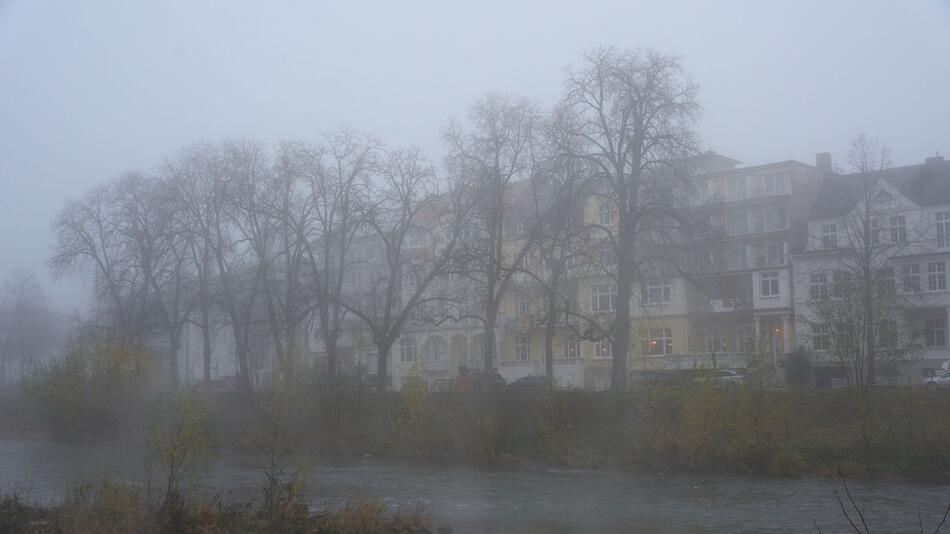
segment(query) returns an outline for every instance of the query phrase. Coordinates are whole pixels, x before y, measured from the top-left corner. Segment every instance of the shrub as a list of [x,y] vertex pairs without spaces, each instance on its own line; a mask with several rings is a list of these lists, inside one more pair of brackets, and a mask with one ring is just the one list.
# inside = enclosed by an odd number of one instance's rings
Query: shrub
[[72,492],[63,504],[54,510],[54,531],[65,533],[80,533],[93,532],[105,534],[116,534],[133,532],[140,533],[157,532],[157,527],[145,493],[137,486],[104,480],[98,483],[82,485]]
[[163,507],[178,512],[181,504],[180,485],[183,479],[193,478],[198,476],[209,451],[208,446],[207,407],[195,392],[189,391],[176,396],[160,404],[151,417],[146,438],[146,474],[150,491],[154,472],[157,468],[163,495]]
[[24,382],[24,390],[54,437],[62,439],[86,439],[109,435],[128,427],[137,413],[150,370],[150,362],[146,353],[128,344],[116,342],[97,342],[76,347],[66,353],[62,359],[35,367]]
[[434,408],[429,396],[421,365],[418,363],[411,368],[410,373],[403,385],[400,397],[400,411],[394,422],[394,432],[400,451],[415,454],[422,453],[432,445],[433,424]]
[[0,532],[29,532],[31,523],[35,521],[41,521],[46,515],[46,511],[26,504],[17,493],[13,494],[8,494],[0,495]]

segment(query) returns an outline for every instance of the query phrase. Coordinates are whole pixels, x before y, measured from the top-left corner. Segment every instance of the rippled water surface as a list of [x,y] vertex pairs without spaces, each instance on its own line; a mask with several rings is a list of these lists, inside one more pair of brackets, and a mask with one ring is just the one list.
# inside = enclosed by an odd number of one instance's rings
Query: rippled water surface
[[[653,474],[576,470],[482,469],[403,463],[370,459],[341,463],[315,463],[307,489],[314,507],[353,497],[380,498],[394,504],[419,499],[429,504],[435,526],[448,522],[456,532],[568,533],[625,532],[693,533],[760,532],[816,532],[812,521],[816,519],[825,533],[849,531],[832,492],[840,486],[832,480]],[[140,475],[142,461],[119,445],[82,448],[30,441],[0,441],[0,490],[17,490],[33,501],[56,501],[74,484],[107,476],[134,479]],[[917,532],[917,505],[921,510],[926,532],[932,530],[950,499],[950,486],[889,482],[851,483],[854,495],[863,505],[873,532]],[[255,499],[262,476],[253,457],[231,456],[214,461],[200,485],[205,491],[225,493],[235,499]]]

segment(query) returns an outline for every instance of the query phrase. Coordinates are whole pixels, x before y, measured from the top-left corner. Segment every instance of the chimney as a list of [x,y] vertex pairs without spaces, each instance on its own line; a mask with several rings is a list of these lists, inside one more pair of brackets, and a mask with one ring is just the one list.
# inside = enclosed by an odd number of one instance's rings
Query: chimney
[[816,166],[818,170],[820,176],[824,177],[832,174],[832,165],[831,154],[826,152],[816,153]]
[[925,159],[925,164],[932,167],[938,167],[944,162],[944,158],[938,152],[934,157],[930,157]]

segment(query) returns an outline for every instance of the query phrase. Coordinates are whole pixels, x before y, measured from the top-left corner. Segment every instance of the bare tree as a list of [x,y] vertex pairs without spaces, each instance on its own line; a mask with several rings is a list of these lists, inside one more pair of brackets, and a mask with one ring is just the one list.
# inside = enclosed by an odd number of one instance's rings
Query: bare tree
[[920,238],[921,234],[904,228],[890,232],[888,226],[897,205],[893,199],[875,195],[882,171],[889,166],[888,150],[885,144],[861,135],[852,140],[849,159],[855,174],[837,178],[844,187],[853,189],[855,205],[834,222],[834,239],[820,235],[811,236],[811,242],[825,249],[821,264],[803,275],[809,279],[808,307],[799,320],[811,328],[813,348],[828,351],[845,371],[847,388],[857,413],[866,465],[870,467],[874,417],[871,390],[882,376],[893,375],[912,352],[913,336],[905,326],[905,299],[896,292],[895,272],[889,261]]
[[566,331],[576,330],[572,326],[576,317],[576,301],[577,279],[584,271],[585,260],[588,256],[587,245],[590,240],[590,232],[585,223],[585,206],[583,201],[590,193],[592,172],[586,162],[569,157],[554,149],[566,141],[556,139],[560,134],[559,115],[556,111],[545,130],[543,149],[535,153],[539,160],[533,166],[534,171],[530,178],[535,240],[531,252],[538,260],[525,271],[536,282],[543,297],[543,309],[539,310],[539,319],[544,328],[544,345],[545,375],[552,385],[554,380],[554,338],[559,327],[567,326]]
[[34,273],[24,270],[16,270],[4,281],[0,295],[0,386],[5,385],[9,378],[8,369],[12,361],[16,361],[21,378],[43,351],[50,348],[50,339],[53,327],[45,295]]
[[196,144],[184,149],[175,157],[165,161],[162,171],[170,202],[174,205],[175,219],[187,246],[186,254],[194,279],[194,307],[198,315],[188,319],[201,330],[202,342],[203,382],[208,383],[211,378],[212,341],[216,324],[213,318],[214,300],[217,290],[215,284],[215,255],[213,251],[212,229],[223,200],[223,188],[219,184],[223,165],[220,160],[220,150],[212,144]]
[[379,169],[378,178],[368,185],[368,205],[365,211],[366,230],[356,241],[361,253],[355,255],[350,272],[355,275],[349,288],[340,301],[343,307],[365,322],[377,347],[377,387],[381,392],[387,386],[387,367],[392,347],[415,310],[429,303],[447,300],[445,295],[432,294],[429,290],[438,279],[450,270],[468,211],[457,191],[439,195],[436,186],[434,171],[417,150],[396,150],[387,153]]
[[534,236],[528,235],[513,240],[516,221],[511,218],[511,201],[516,182],[529,179],[532,172],[532,151],[538,138],[540,114],[528,99],[494,94],[483,97],[472,106],[468,115],[473,128],[467,133],[459,123],[451,122],[444,135],[449,151],[446,161],[458,187],[474,196],[474,210],[470,222],[469,239],[457,265],[463,267],[460,271],[475,287],[475,291],[480,295],[482,314],[478,317],[484,325],[484,366],[486,373],[492,370],[496,343],[495,330],[500,307],[509,283],[528,253]]
[[165,182],[139,174],[131,174],[123,177],[115,185],[115,212],[119,237],[132,258],[146,285],[148,322],[151,331],[155,329],[161,330],[168,338],[168,356],[169,379],[172,386],[177,388],[178,378],[178,356],[182,331],[189,315],[191,296],[187,266],[187,234],[178,219],[178,207],[174,202]]
[[53,255],[49,262],[54,274],[60,276],[78,271],[91,274],[97,301],[100,305],[100,327],[109,330],[117,337],[138,347],[142,347],[149,333],[149,300],[152,287],[145,277],[137,260],[135,250],[125,239],[126,230],[117,200],[117,181],[93,189],[80,200],[70,202],[53,221],[56,240]]
[[[267,234],[262,221],[265,217],[258,208],[258,191],[271,169],[261,144],[245,140],[193,146],[184,152],[175,167],[182,182],[177,188],[178,200],[193,232],[192,258],[201,257],[204,287],[199,289],[199,308],[202,314],[208,313],[209,304],[206,300],[208,268],[205,262],[209,259],[213,262],[216,279],[216,304],[227,316],[233,339],[238,370],[239,388],[248,394],[251,390],[249,357],[255,309],[264,282],[265,264],[260,258],[266,248]],[[206,339],[210,332],[209,319],[203,318]]]
[[275,227],[273,264],[266,279],[267,287],[266,294],[269,320],[277,354],[285,379],[294,379],[303,348],[300,344],[300,329],[314,309],[315,297],[313,285],[307,276],[306,263],[308,226],[311,220],[313,206],[308,200],[308,190],[310,183],[299,165],[307,159],[297,152],[308,149],[298,143],[284,142],[279,145],[274,180],[271,186],[273,190],[267,211]]
[[663,190],[663,178],[668,177],[671,164],[693,154],[696,135],[694,125],[700,108],[696,99],[697,87],[685,77],[680,59],[649,50],[622,51],[608,48],[589,51],[581,67],[570,69],[565,86],[564,105],[573,114],[571,136],[576,142],[564,147],[570,154],[595,166],[604,200],[611,204],[618,218],[617,226],[601,228],[616,251],[616,310],[613,321],[612,372],[611,386],[617,390],[626,388],[630,329],[632,286],[637,274],[638,256],[643,253],[639,245],[649,218],[664,218],[674,220],[683,212],[660,197],[650,198],[646,189]]
[[377,165],[381,147],[379,141],[368,135],[345,130],[325,135],[321,144],[317,146],[300,145],[294,152],[298,171],[307,179],[307,207],[309,219],[298,226],[301,241],[306,247],[305,261],[310,271],[310,280],[314,289],[317,325],[326,350],[327,366],[327,377],[332,388],[335,384],[338,372],[339,355],[338,344],[347,310],[341,305],[346,269],[351,266],[349,253],[354,237],[362,226],[366,192],[364,186]]

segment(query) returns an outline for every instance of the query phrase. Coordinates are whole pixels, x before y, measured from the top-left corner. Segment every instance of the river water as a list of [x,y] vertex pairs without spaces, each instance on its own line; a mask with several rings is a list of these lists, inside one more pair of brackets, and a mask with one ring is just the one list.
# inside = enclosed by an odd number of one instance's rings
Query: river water
[[[840,483],[819,479],[781,479],[735,476],[716,476],[547,469],[486,469],[365,459],[356,461],[314,464],[308,483],[308,496],[313,507],[331,505],[347,498],[378,498],[394,505],[415,500],[424,500],[432,514],[434,527],[447,522],[456,532],[559,533],[636,532],[659,533],[815,532],[814,519],[825,533],[849,531],[833,493]],[[76,484],[108,475],[117,478],[135,478],[142,462],[118,445],[87,448],[28,441],[0,441],[0,492],[18,491],[35,502],[55,502]],[[865,516],[874,532],[917,532],[917,509],[919,505],[926,531],[932,531],[950,499],[950,486],[887,481],[868,483],[852,481],[852,492],[865,509]],[[207,492],[223,492],[232,499],[245,500],[257,497],[262,476],[254,458],[234,455],[214,461],[199,484]]]

